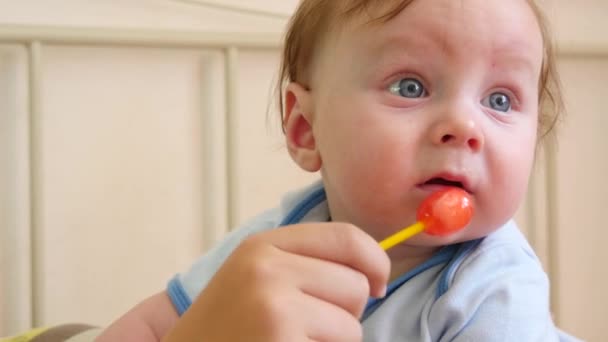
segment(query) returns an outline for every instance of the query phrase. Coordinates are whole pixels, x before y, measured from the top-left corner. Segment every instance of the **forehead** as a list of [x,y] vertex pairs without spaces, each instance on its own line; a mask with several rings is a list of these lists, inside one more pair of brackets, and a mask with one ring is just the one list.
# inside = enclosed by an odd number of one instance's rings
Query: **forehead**
[[330,54],[337,57],[342,49],[352,55],[375,59],[390,51],[414,47],[421,52],[439,47],[445,54],[452,55],[476,53],[482,55],[503,53],[542,62],[543,41],[536,15],[526,0],[414,0],[405,9],[389,20],[383,22],[370,20],[385,15],[388,6],[378,6],[353,18],[331,33],[324,50],[333,50]]

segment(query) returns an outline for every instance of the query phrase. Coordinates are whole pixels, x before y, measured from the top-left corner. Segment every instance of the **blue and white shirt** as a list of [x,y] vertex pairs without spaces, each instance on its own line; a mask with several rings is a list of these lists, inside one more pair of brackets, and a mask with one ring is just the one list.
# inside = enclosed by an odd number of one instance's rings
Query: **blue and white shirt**
[[[550,315],[549,306],[549,286],[547,277],[538,259],[524,237],[513,222],[509,222],[494,233],[484,238],[443,247],[433,257],[389,284],[387,295],[384,299],[370,299],[361,320],[365,341],[374,342],[418,341],[519,341],[577,341],[556,328]],[[286,195],[279,208],[268,210],[228,235],[226,239],[195,262],[189,271],[175,276],[169,283],[167,291],[179,314],[184,313],[227,258],[243,239],[254,233],[296,223],[329,221],[329,213],[324,189],[320,181],[302,190]]]

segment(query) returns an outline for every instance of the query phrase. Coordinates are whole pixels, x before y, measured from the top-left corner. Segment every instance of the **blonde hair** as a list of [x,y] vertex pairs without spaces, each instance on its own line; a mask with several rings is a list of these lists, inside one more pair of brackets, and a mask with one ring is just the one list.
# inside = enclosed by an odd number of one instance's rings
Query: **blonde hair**
[[[283,90],[288,83],[297,82],[305,86],[309,84],[310,71],[314,52],[326,35],[332,30],[358,15],[366,14],[371,18],[370,23],[383,23],[392,19],[414,1],[412,0],[395,0],[388,2],[384,0],[302,0],[295,13],[291,18],[285,38],[282,54],[282,58],[276,90],[281,121],[284,129],[284,97]],[[539,91],[539,137],[543,138],[552,132],[558,120],[563,114],[563,98],[557,70],[555,50],[548,25],[548,21],[539,6],[532,0],[527,0],[537,19],[543,41],[543,57],[542,68],[538,83]],[[377,8],[381,8],[381,15],[372,15],[377,12]]]

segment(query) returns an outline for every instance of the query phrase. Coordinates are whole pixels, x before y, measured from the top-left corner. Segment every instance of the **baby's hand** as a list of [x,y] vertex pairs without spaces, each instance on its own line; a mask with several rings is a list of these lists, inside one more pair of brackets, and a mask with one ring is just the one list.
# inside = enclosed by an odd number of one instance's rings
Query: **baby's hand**
[[233,253],[178,323],[166,341],[310,341],[361,341],[362,332],[359,320],[369,296],[383,297],[390,270],[390,262],[387,255],[370,236],[352,225],[341,223],[315,223],[290,226],[254,235],[244,241]]

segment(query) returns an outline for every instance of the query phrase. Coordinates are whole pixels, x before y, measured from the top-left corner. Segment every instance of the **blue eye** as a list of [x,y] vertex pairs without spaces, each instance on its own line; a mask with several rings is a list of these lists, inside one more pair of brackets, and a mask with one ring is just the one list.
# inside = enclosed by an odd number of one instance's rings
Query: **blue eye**
[[495,92],[488,97],[482,101],[482,104],[493,109],[497,111],[506,112],[510,111],[512,106],[510,97],[503,93]]
[[418,98],[426,96],[426,91],[423,86],[421,82],[415,79],[411,78],[404,78],[406,79],[401,79],[393,83],[389,86],[389,91],[393,94],[404,97],[409,98]]

